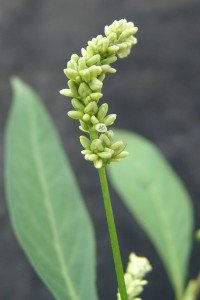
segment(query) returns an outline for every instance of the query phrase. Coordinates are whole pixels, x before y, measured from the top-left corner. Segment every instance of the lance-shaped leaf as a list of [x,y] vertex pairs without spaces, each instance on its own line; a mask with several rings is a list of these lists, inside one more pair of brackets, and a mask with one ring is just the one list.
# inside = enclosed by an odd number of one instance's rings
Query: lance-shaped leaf
[[5,149],[6,155],[5,167],[7,196],[9,204],[9,208],[14,229],[20,243],[27,255],[32,265],[54,295],[57,300],[92,300],[97,299],[95,285],[95,249],[92,225],[84,204],[71,168],[65,155],[57,133],[50,118],[38,96],[24,83],[18,79],[12,80],[14,91],[14,99],[8,121],[6,133],[6,145]]
[[181,181],[156,147],[150,142],[136,134],[124,131],[117,131],[120,138],[127,142],[127,149],[131,154],[119,163],[113,164],[109,169],[110,178],[114,187],[149,237],[157,250],[163,262],[176,294],[176,298],[180,299],[184,289],[189,257],[191,249],[193,226],[193,216],[190,197]]

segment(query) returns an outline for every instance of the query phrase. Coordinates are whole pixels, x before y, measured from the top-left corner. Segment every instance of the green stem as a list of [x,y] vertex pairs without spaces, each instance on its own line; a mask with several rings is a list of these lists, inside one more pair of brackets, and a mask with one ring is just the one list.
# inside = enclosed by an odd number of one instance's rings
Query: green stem
[[107,221],[110,238],[113,255],[118,284],[119,291],[121,296],[121,300],[127,300],[127,294],[125,285],[123,268],[122,263],[119,246],[116,230],[115,224],[112,207],[109,192],[107,181],[106,172],[105,167],[102,167],[99,171],[99,175],[101,186],[103,197],[106,214]]

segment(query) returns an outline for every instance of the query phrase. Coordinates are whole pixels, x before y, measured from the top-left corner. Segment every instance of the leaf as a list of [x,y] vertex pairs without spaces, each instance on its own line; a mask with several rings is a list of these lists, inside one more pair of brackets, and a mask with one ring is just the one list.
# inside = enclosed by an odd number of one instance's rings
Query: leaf
[[118,137],[127,142],[127,149],[130,153],[129,157],[119,162],[121,163],[113,164],[109,169],[109,173],[112,184],[130,210],[149,237],[157,250],[163,262],[176,294],[178,300],[181,296],[184,289],[187,272],[188,262],[191,250],[193,226],[193,214],[191,204],[191,200],[183,184],[158,150],[153,144],[140,136],[126,131],[117,131]]
[[82,300],[97,299],[95,284],[95,250],[93,229],[75,179],[68,161],[65,155],[55,128],[42,103],[33,90],[20,80],[15,78],[12,82],[14,90],[14,97],[6,131],[6,153],[5,168],[7,197],[13,226],[19,241],[34,268],[58,300]]

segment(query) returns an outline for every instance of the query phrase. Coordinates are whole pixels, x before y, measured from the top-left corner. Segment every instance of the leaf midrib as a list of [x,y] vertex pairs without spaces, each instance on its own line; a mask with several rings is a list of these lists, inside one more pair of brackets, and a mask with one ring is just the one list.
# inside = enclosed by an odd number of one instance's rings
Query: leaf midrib
[[30,109],[29,111],[31,131],[30,138],[33,151],[33,158],[35,163],[38,176],[40,180],[39,180],[44,197],[43,196],[44,204],[44,205],[47,211],[47,214],[52,234],[54,242],[56,254],[57,254],[59,264],[62,271],[61,273],[63,276],[64,281],[66,286],[67,292],[69,292],[73,300],[79,300],[79,298],[77,294],[65,262],[63,251],[59,239],[59,234],[57,229],[55,217],[51,203],[51,197],[48,190],[48,186],[43,166],[40,154],[40,152],[37,141],[37,132],[35,124],[36,124],[35,116]]

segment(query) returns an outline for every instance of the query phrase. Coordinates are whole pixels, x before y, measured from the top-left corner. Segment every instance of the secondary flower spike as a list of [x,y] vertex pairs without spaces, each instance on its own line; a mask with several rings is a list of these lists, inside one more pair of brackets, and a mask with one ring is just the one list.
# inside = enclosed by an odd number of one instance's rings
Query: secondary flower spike
[[82,135],[79,140],[84,148],[82,152],[86,160],[93,161],[95,167],[100,168],[112,162],[120,161],[124,157],[128,156],[128,152],[124,150],[126,145],[121,141],[113,142],[113,132],[107,127],[113,125],[116,118],[116,114],[108,114],[108,103],[99,104],[99,100],[103,97],[102,91],[103,83],[106,73],[115,73],[116,69],[112,68],[111,64],[117,60],[117,57],[124,58],[130,53],[132,46],[136,44],[137,40],[134,36],[138,29],[132,22],[128,22],[124,19],[118,21],[114,21],[111,25],[105,27],[105,36],[99,35],[88,42],[87,48],[81,48],[81,56],[73,54],[64,72],[68,79],[68,88],[60,91],[60,94],[72,98],[71,103],[74,109],[68,112],[68,116],[80,122],[80,130],[89,134],[89,139]]

